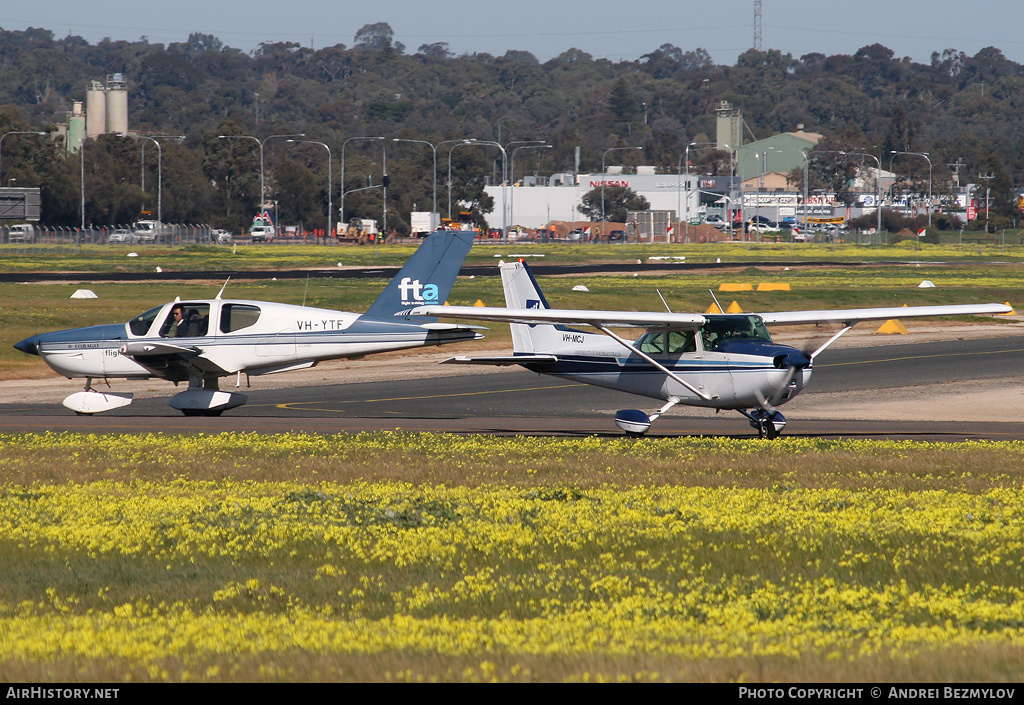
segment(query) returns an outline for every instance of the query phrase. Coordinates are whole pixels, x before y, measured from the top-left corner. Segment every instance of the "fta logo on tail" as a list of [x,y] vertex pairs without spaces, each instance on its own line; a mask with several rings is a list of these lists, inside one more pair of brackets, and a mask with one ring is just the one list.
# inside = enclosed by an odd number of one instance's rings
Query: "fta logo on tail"
[[437,286],[429,283],[424,285],[417,279],[412,279],[409,277],[403,277],[398,286],[403,305],[438,304],[439,293]]

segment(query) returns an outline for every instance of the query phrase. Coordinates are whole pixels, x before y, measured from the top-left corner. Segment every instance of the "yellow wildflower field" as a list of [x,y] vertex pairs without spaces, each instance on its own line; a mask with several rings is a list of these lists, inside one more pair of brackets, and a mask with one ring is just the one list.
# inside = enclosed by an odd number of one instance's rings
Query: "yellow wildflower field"
[[668,440],[507,438],[383,433],[346,435],[89,436],[48,434],[0,436],[0,556],[0,670],[9,681],[216,681],[383,680],[502,681],[1019,680],[1024,673],[1024,500],[1019,479],[1024,443],[919,444],[906,442],[695,439]]

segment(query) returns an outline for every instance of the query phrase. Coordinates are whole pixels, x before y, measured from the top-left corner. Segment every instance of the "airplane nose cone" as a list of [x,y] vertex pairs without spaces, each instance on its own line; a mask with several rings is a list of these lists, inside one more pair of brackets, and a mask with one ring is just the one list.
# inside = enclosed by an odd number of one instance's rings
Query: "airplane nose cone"
[[39,353],[38,349],[39,339],[38,335],[33,335],[14,344],[14,348],[27,354],[38,355]]

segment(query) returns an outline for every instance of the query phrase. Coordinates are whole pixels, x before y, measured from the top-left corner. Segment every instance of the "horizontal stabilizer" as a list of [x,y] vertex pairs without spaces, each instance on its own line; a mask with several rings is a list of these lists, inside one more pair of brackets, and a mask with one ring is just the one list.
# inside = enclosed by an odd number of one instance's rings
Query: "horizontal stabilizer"
[[500,366],[530,364],[552,364],[558,361],[557,357],[553,355],[536,354],[538,355],[521,355],[486,357],[474,357],[458,356],[445,360],[440,364],[471,364]]
[[420,327],[426,330],[440,331],[459,330],[489,330],[485,327],[481,326],[455,324],[435,322],[421,324]]

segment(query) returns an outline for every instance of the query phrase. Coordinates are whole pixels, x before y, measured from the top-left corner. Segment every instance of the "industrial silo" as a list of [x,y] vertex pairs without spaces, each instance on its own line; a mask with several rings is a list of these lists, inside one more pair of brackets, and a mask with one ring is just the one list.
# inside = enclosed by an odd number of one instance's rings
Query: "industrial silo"
[[106,131],[106,98],[103,86],[97,81],[92,81],[91,86],[86,93],[86,138],[94,138]]
[[124,134],[128,132],[128,97],[126,83],[121,72],[107,77],[106,104],[106,132]]
[[73,153],[77,153],[80,148],[85,138],[86,130],[86,118],[83,103],[79,101],[73,102],[73,108],[68,118],[67,143],[67,151]]

